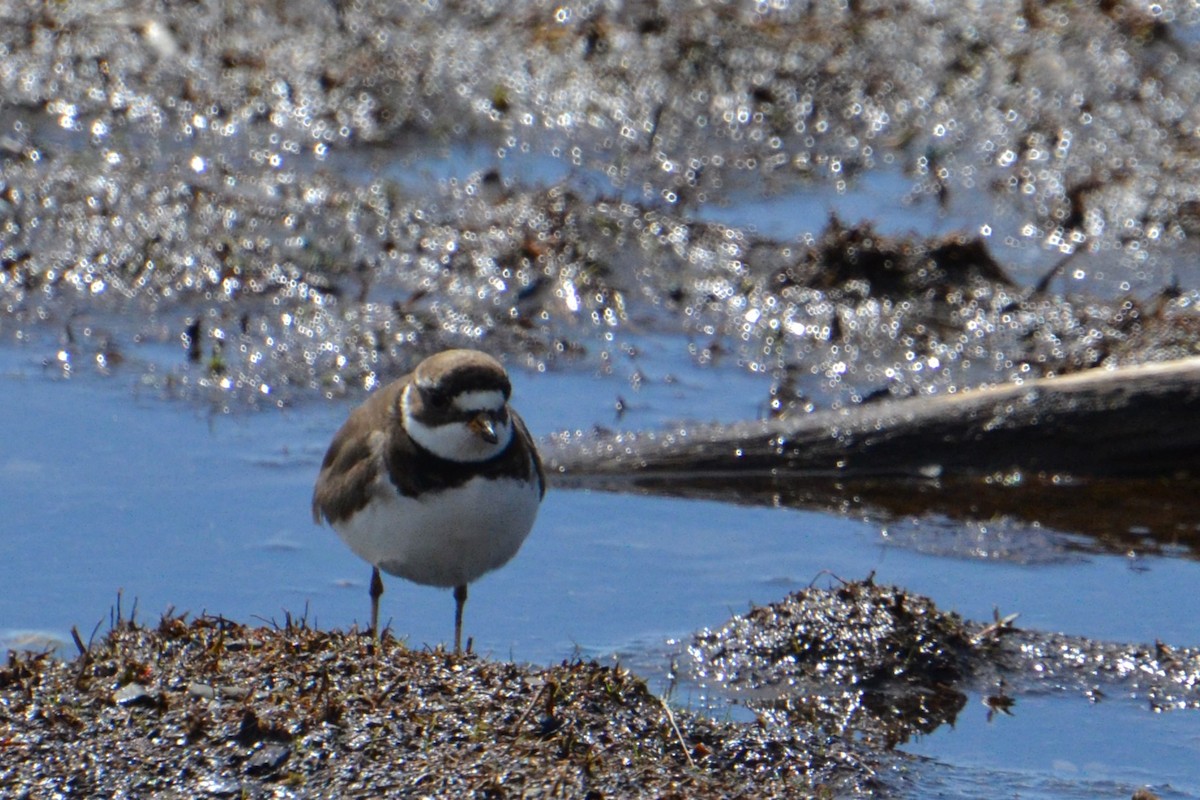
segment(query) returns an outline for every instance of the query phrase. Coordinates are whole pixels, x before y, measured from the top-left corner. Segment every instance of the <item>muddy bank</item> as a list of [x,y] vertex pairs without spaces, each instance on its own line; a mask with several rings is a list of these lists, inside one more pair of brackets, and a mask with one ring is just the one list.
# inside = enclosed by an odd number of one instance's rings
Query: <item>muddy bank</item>
[[[638,331],[680,336],[682,359],[764,375],[762,403],[769,414],[857,403],[872,396],[941,393],[962,387],[1195,354],[1197,323],[1189,237],[1197,230],[1192,98],[1200,75],[1187,53],[1198,17],[1194,7],[1116,3],[1038,11],[1020,3],[915,8],[881,4],[728,7],[689,2],[548,8],[534,2],[476,9],[370,3],[134,5],[101,16],[88,6],[2,4],[0,103],[0,335],[37,347],[64,374],[126,366],[168,396],[271,405],[368,390],[445,345],[479,345],[534,369],[584,367],[639,381]],[[876,214],[830,221],[827,214],[791,234],[767,235],[750,222],[714,221],[747,198],[837,198],[879,174],[902,186]],[[465,146],[489,153],[477,169],[435,186],[416,180],[430,151]],[[926,230],[883,236],[876,225],[911,207],[927,217]]]
[[667,706],[627,669],[575,662],[552,667],[531,667],[408,649],[388,636],[378,649],[365,634],[316,631],[294,621],[279,629],[250,628],[213,617],[188,621],[169,616],[152,628],[124,622],[71,663],[43,655],[11,654],[0,673],[0,786],[6,797],[31,798],[51,795],[177,797],[324,797],[406,795],[453,797],[565,796],[578,797],[785,797],[814,794],[873,794],[881,784],[876,772],[887,759],[847,742],[790,726],[735,725]]
[[993,713],[1009,713],[1025,694],[1057,693],[1094,703],[1103,700],[1146,704],[1154,712],[1200,708],[1200,651],[1159,642],[1140,644],[1101,642],[1077,636],[1020,629],[1019,610],[997,610],[992,621],[970,621],[939,609],[930,599],[890,586],[830,579],[830,589],[810,588],[731,619],[725,626],[696,634],[689,646],[692,675],[776,722],[813,726],[840,735],[854,735],[887,748],[954,722],[967,701],[967,692],[980,692]]
[[388,635],[380,645],[364,634],[315,630],[289,617],[281,627],[252,628],[213,616],[189,620],[168,615],[152,628],[124,620],[70,662],[46,654],[10,653],[0,672],[0,787],[11,797],[36,797],[59,792],[93,796],[326,797],[415,793],[440,796],[715,797],[874,796],[912,789],[913,765],[895,746],[955,721],[972,691],[982,693],[993,713],[1012,713],[1025,693],[1061,693],[1088,702],[1138,702],[1160,711],[1200,708],[1200,652],[1164,644],[1126,645],[1019,629],[1015,613],[976,623],[939,610],[929,599],[892,587],[830,579],[830,588],[803,590],[695,635],[678,661],[681,678],[753,710],[755,723],[732,723],[667,703],[624,667],[575,662],[541,668],[407,648]]

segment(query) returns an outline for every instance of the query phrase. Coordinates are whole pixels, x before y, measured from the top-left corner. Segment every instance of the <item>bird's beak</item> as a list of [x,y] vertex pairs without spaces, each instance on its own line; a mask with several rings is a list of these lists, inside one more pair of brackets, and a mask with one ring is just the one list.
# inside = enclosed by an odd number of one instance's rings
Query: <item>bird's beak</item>
[[471,419],[468,426],[471,430],[482,438],[486,442],[490,444],[495,444],[499,441],[494,422],[488,412],[481,412]]

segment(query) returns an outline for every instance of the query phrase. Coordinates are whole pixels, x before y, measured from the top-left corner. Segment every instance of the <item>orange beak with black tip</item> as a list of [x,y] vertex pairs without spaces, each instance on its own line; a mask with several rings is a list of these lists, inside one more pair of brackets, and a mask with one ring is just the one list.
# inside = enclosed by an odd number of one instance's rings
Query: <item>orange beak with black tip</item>
[[477,414],[468,422],[468,428],[479,436],[486,442],[490,444],[494,444],[498,442],[498,435],[496,431],[495,421],[491,412],[484,411]]

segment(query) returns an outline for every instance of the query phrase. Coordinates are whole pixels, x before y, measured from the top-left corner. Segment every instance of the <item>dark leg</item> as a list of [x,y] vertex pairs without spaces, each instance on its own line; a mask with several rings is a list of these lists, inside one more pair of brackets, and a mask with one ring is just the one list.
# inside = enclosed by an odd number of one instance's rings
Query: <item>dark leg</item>
[[456,654],[461,653],[461,642],[463,610],[468,595],[467,586],[466,584],[455,587],[454,592],[454,598],[456,602],[455,623],[455,632],[454,641]]
[[371,631],[373,636],[378,639],[380,635],[378,624],[379,600],[384,590],[384,588],[379,569],[373,566],[371,579],[369,590],[371,601]]

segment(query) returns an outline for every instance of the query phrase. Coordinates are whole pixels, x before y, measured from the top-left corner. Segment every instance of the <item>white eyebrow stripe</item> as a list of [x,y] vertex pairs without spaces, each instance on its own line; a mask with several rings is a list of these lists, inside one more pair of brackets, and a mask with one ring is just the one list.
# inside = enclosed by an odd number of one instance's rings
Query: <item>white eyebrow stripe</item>
[[464,392],[456,396],[453,402],[458,411],[466,412],[492,410],[499,410],[505,406],[506,400],[502,392],[497,390],[487,390],[483,391],[472,391]]

